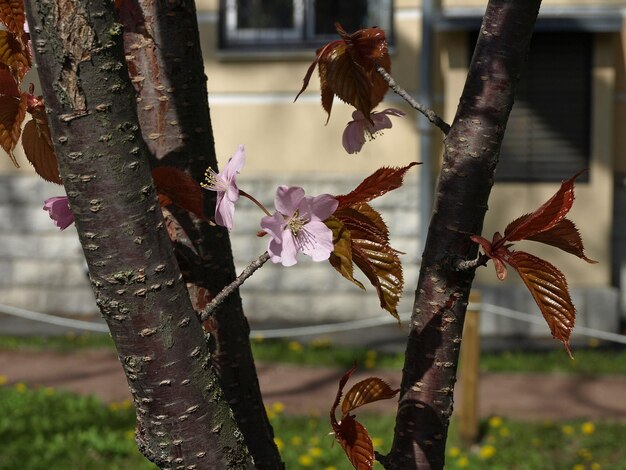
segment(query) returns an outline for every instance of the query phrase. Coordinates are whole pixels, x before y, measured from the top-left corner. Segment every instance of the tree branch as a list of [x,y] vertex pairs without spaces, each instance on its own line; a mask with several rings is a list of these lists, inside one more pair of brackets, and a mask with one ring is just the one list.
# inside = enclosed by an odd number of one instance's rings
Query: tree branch
[[224,300],[226,298],[242,285],[251,275],[270,259],[270,255],[266,252],[246,267],[238,277],[230,284],[223,289],[207,306],[202,312],[200,316],[201,321],[206,321],[211,317],[213,313]]
[[426,117],[432,123],[440,129],[446,136],[450,130],[450,125],[441,119],[433,110],[426,107],[412,98],[408,92],[398,85],[391,75],[380,65],[376,64],[376,70],[388,84],[391,89],[411,105],[415,109]]
[[458,271],[449,258],[470,259],[477,257],[478,247],[467,234],[481,233],[496,164],[509,114],[513,104],[514,89],[527,53],[541,0],[512,1],[508,0],[490,0],[487,9],[456,116],[445,140],[442,170],[439,178],[434,211],[425,246],[410,326],[393,445],[385,463],[386,470],[427,469],[439,470],[444,468],[447,433],[453,404],[453,393],[463,326],[474,270]]

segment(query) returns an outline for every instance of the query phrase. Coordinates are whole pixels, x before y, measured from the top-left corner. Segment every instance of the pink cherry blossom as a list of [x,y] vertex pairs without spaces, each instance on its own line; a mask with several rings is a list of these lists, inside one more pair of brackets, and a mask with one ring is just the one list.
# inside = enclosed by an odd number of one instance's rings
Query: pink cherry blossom
[[382,133],[382,129],[388,129],[392,127],[392,123],[388,115],[399,116],[404,116],[406,113],[394,108],[389,108],[379,112],[373,112],[369,115],[374,124],[365,117],[361,111],[354,111],[352,115],[353,120],[348,123],[343,133],[342,142],[344,149],[350,154],[359,153],[366,140],[371,140]]
[[206,183],[202,183],[201,186],[209,190],[216,191],[217,195],[215,215],[215,222],[219,225],[223,226],[231,230],[233,225],[233,220],[235,207],[234,206],[240,195],[236,182],[236,176],[241,170],[245,161],[245,150],[243,145],[240,145],[235,153],[229,160],[221,172],[217,173],[210,168],[205,172]]
[[314,197],[306,196],[303,188],[295,187],[279,186],[276,193],[275,202],[276,212],[271,216],[262,217],[261,224],[262,229],[272,237],[269,242],[267,250],[273,263],[280,263],[284,266],[291,266],[297,263],[297,255],[301,252],[309,256],[315,261],[323,261],[328,259],[334,248],[332,230],[326,226],[323,221],[332,215],[337,208],[338,202],[334,197],[328,194],[324,194]]
[[54,197],[45,200],[44,203],[43,209],[49,212],[50,217],[56,226],[63,230],[74,222],[74,217],[68,205],[68,198],[64,196],[60,196]]

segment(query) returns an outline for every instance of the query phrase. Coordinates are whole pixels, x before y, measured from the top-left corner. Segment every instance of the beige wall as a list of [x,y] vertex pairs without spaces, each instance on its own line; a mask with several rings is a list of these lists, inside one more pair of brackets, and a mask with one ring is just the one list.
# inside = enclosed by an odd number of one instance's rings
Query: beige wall
[[[616,69],[619,63],[623,63],[623,50],[618,54],[616,35],[608,34],[598,34],[594,43],[592,132],[590,182],[576,185],[576,201],[570,215],[579,228],[590,257],[599,260],[599,264],[589,265],[575,257],[555,249],[531,242],[517,244],[518,249],[527,250],[550,261],[562,270],[571,284],[579,286],[602,286],[610,283],[611,258],[610,236],[612,227],[614,131],[622,123],[613,123],[616,83]],[[483,235],[489,239],[496,230],[502,232],[507,223],[519,216],[534,210],[555,193],[560,184],[535,183],[531,184],[501,183],[493,187]],[[447,121],[453,118],[464,83],[468,58],[466,34],[445,34],[441,39],[441,80],[445,98],[445,114]],[[487,269],[479,270],[477,280],[482,283],[493,284],[498,283],[491,266]]]

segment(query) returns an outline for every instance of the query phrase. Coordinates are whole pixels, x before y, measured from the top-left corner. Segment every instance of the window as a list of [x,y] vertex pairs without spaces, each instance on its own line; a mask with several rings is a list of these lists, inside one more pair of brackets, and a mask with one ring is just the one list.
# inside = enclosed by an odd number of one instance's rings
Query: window
[[338,21],[349,33],[361,28],[377,26],[386,30],[390,39],[392,0],[221,0],[220,15],[220,45],[222,49],[242,49],[257,50],[301,48],[315,48],[337,37],[334,25]]
[[[590,145],[592,44],[593,36],[589,33],[567,32],[537,32],[533,37],[530,54],[524,67],[516,93],[514,106],[510,116],[502,146],[499,163],[496,172],[496,182],[559,182],[570,177],[580,170],[589,166]],[[588,178],[588,174],[580,176],[580,182]],[[476,33],[473,37],[475,45]]]

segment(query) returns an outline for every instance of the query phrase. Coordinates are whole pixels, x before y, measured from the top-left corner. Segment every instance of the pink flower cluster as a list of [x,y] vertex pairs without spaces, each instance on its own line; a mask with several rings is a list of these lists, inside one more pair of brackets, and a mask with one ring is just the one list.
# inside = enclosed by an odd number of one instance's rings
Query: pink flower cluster
[[372,112],[369,117],[371,119],[366,118],[361,111],[354,111],[352,115],[353,120],[348,123],[343,133],[342,142],[344,149],[350,154],[358,153],[362,148],[366,140],[372,140],[377,136],[382,134],[382,130],[392,128],[392,122],[388,116],[404,116],[406,113],[394,108],[389,108],[379,112]]
[[43,209],[49,212],[49,215],[55,225],[63,230],[74,222],[74,217],[69,207],[67,196],[57,196],[45,200],[44,203]]

